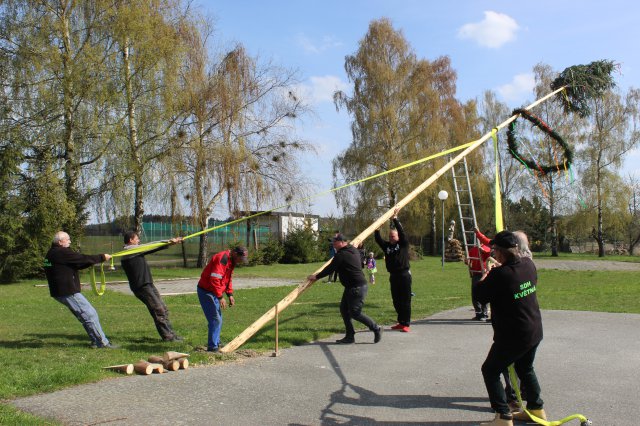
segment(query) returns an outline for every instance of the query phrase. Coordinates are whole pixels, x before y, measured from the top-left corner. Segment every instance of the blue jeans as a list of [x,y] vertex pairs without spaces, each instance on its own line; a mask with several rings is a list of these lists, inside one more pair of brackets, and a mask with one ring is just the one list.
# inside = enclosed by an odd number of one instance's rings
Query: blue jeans
[[69,309],[81,323],[85,329],[93,345],[100,347],[107,346],[109,341],[102,330],[97,312],[87,299],[80,293],[76,293],[68,296],[55,297],[56,300],[69,308]]
[[213,350],[219,347],[221,330],[223,321],[221,308],[219,300],[214,293],[205,290],[198,286],[197,291],[198,297],[204,314],[208,323],[208,331],[207,350]]

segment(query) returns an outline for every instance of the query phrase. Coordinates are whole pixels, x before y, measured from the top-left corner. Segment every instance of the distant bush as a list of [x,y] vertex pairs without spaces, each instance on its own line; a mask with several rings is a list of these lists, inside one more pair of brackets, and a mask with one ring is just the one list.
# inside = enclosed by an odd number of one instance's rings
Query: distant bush
[[277,238],[270,236],[268,240],[261,244],[259,249],[250,253],[249,262],[252,265],[256,265],[261,264],[268,265],[280,262],[284,254],[284,248],[282,243]]
[[321,242],[317,231],[315,231],[308,225],[295,229],[289,231],[286,236],[283,245],[284,252],[281,263],[310,263],[325,260],[326,254],[325,244]]

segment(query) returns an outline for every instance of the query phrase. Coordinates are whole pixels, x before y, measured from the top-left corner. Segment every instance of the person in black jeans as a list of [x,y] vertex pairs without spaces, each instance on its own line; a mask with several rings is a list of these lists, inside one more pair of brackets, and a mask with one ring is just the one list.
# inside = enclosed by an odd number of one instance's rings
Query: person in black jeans
[[[167,307],[154,284],[150,269],[144,256],[167,248],[171,245],[183,242],[181,237],[169,239],[169,244],[161,247],[144,252],[122,256],[121,265],[125,272],[128,279],[130,288],[134,295],[146,305],[154,321],[157,330],[163,341],[179,341],[184,340],[175,333],[169,320],[169,313]],[[134,231],[129,231],[124,234],[125,249],[131,249],[139,246],[140,242],[138,233]]]
[[338,234],[332,238],[332,243],[336,251],[335,255],[327,266],[317,274],[308,276],[307,279],[312,282],[336,272],[344,288],[340,306],[340,311],[345,327],[345,337],[335,341],[341,344],[348,344],[355,343],[355,331],[353,326],[352,319],[360,322],[374,333],[374,343],[381,341],[382,327],[378,326],[375,321],[362,312],[363,305],[368,291],[368,285],[363,272],[359,252],[354,246],[350,245],[342,234]]
[[394,228],[389,231],[389,241],[382,240],[379,229],[375,231],[375,240],[384,252],[386,269],[390,274],[390,285],[393,304],[397,314],[397,324],[390,328],[404,332],[410,332],[412,285],[412,278],[410,270],[409,255],[409,243],[407,239],[402,226],[397,218],[399,209],[396,207],[392,220]]
[[494,331],[493,344],[482,367],[482,373],[492,407],[496,413],[494,420],[481,425],[494,425],[511,426],[514,419],[529,421],[531,417],[524,411],[512,414],[499,376],[509,365],[514,364],[515,370],[523,386],[527,391],[527,410],[537,417],[546,420],[540,386],[533,367],[536,351],[543,337],[542,321],[536,294],[537,284],[537,271],[531,259],[520,256],[517,246],[518,240],[514,234],[508,231],[501,231],[490,242],[495,258],[501,265],[491,269],[483,279],[474,285],[479,302],[491,304],[492,317],[491,322]]

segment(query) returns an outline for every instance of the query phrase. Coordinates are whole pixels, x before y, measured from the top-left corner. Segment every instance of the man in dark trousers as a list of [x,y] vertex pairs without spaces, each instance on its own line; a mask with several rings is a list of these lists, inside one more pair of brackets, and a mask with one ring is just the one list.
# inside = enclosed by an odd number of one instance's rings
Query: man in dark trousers
[[[180,341],[183,339],[175,333],[169,320],[169,313],[167,307],[154,284],[150,269],[144,256],[167,248],[171,245],[182,242],[182,238],[173,238],[168,241],[170,244],[144,252],[122,256],[121,265],[127,276],[130,288],[134,295],[145,304],[154,321],[157,330],[163,341]],[[130,249],[140,247],[140,239],[138,233],[134,231],[129,231],[124,233],[124,249]]]
[[71,240],[66,232],[60,231],[55,234],[51,247],[44,258],[44,268],[48,283],[51,296],[67,307],[82,324],[90,339],[92,348],[109,348],[114,349],[119,347],[109,341],[102,329],[97,312],[87,299],[82,295],[78,271],[108,260],[112,257],[108,254],[94,255],[85,255],[74,251],[70,248]]
[[353,326],[352,319],[359,321],[374,333],[374,343],[378,343],[381,339],[383,329],[373,320],[362,312],[363,305],[368,291],[368,285],[363,272],[359,251],[353,246],[348,243],[346,237],[340,233],[332,238],[332,243],[336,253],[329,264],[317,274],[308,276],[308,280],[312,282],[336,272],[344,288],[340,306],[340,311],[345,327],[345,337],[335,342],[342,344],[348,344],[355,343],[355,331]]
[[493,329],[493,343],[485,361],[481,367],[491,406],[496,413],[494,420],[481,425],[512,426],[514,420],[530,421],[530,416],[524,411],[512,414],[500,378],[501,373],[506,370],[509,365],[514,364],[515,370],[523,386],[527,391],[527,411],[537,417],[546,420],[546,416],[540,395],[541,391],[533,365],[537,349],[543,337],[542,321],[537,296],[537,270],[531,259],[521,256],[518,250],[518,239],[511,231],[500,231],[490,242],[495,258],[500,265],[492,268],[482,280],[473,284],[479,301],[491,304],[491,322]]
[[395,208],[392,219],[394,227],[389,232],[389,241],[382,240],[379,229],[375,231],[375,240],[384,252],[386,269],[390,274],[390,285],[393,305],[397,313],[397,324],[390,328],[404,332],[410,332],[412,285],[412,278],[410,270],[409,255],[409,244],[401,224],[397,218],[399,208]]

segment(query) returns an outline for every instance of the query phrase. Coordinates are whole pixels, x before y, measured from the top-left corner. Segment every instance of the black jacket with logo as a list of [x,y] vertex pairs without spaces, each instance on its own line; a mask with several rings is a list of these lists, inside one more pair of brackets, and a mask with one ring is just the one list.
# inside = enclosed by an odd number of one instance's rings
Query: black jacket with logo
[[339,280],[345,288],[361,287],[367,284],[362,268],[359,251],[353,245],[347,245],[338,251],[327,266],[315,276],[319,279],[329,275],[336,271],[338,272]]
[[[131,290],[135,292],[146,284],[152,284],[153,280],[150,269],[144,256],[170,247],[166,245],[146,252],[123,256],[121,261],[121,265],[128,279]],[[124,249],[139,247],[138,245],[129,245],[124,247]]]
[[67,296],[81,292],[79,276],[77,271],[105,261],[103,255],[85,255],[74,251],[70,248],[53,244],[45,256],[44,264],[44,268],[48,283],[51,297],[56,297]]
[[485,279],[473,285],[480,303],[491,303],[491,320],[494,331],[494,342],[499,343],[518,344],[524,347],[531,347],[539,343],[543,337],[541,315],[536,295],[537,285],[537,273],[536,268],[532,260],[528,258],[522,258],[513,262],[491,269]]
[[406,271],[410,269],[409,256],[409,243],[407,239],[402,226],[397,218],[393,218],[393,222],[398,234],[398,242],[393,244],[388,241],[383,240],[378,229],[375,232],[375,241],[380,246],[384,253],[385,257],[385,262],[386,268],[389,273],[396,273]]

